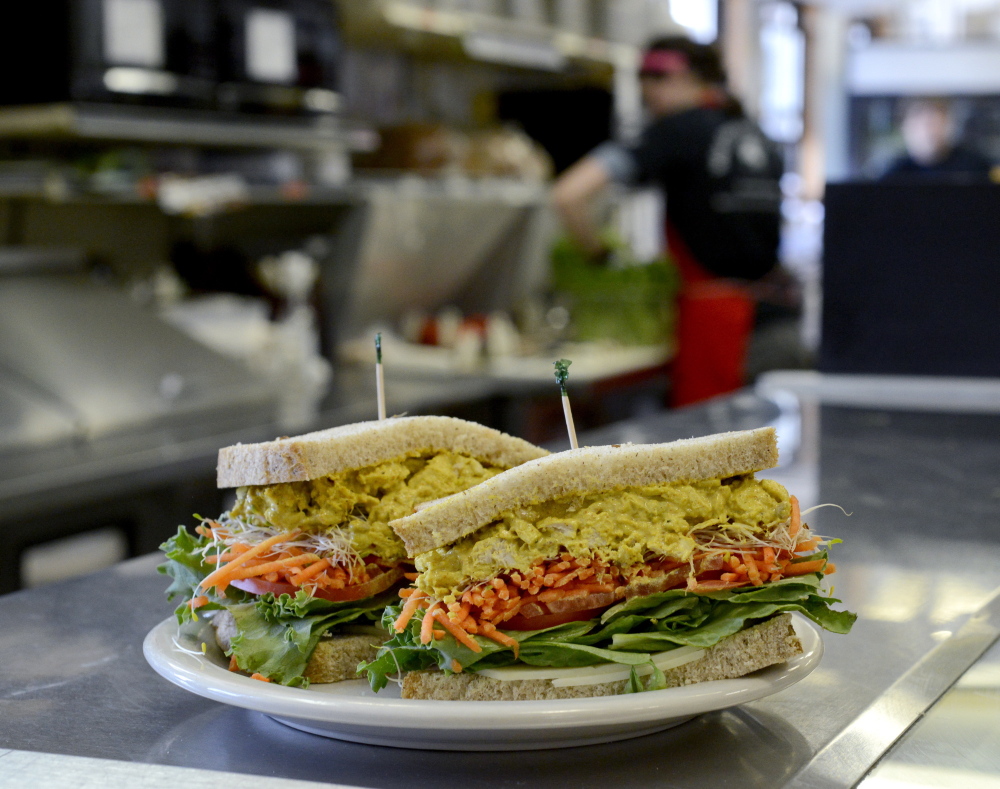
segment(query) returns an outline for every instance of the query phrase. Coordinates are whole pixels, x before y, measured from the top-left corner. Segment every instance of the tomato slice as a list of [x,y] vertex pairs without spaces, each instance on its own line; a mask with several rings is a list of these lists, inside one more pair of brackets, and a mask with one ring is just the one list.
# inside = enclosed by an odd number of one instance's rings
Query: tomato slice
[[[355,601],[371,597],[388,589],[402,577],[404,571],[401,566],[387,570],[362,584],[347,586],[342,589],[316,589],[311,592],[315,597],[337,602]],[[301,588],[288,583],[272,582],[257,578],[231,580],[231,585],[249,593],[258,595],[270,592],[276,595],[285,594],[295,596]]]
[[529,630],[539,630],[575,621],[585,621],[598,617],[607,606],[603,607],[552,614],[545,614],[528,618],[520,615],[515,616],[500,625],[500,629],[524,631]]

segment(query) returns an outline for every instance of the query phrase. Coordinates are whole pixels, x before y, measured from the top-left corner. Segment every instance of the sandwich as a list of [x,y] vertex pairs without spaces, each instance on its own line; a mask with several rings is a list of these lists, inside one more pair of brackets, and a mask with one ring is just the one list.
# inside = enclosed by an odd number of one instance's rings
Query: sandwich
[[418,571],[412,585],[398,591],[402,601],[386,609],[382,627],[394,635],[362,669],[376,691],[401,671],[403,698],[466,700],[552,699],[616,694],[740,676],[789,659],[802,651],[790,620],[793,611],[836,633],[848,633],[856,615],[830,608],[839,601],[827,595],[825,577],[835,569],[826,556],[830,541],[813,533],[802,521],[797,502],[779,483],[754,475],[778,463],[774,429],[765,428],[651,445],[617,445],[570,450],[528,462],[390,523]]
[[386,604],[399,599],[395,591],[410,567],[404,545],[388,525],[430,501],[462,491],[519,464],[549,454],[530,443],[474,423],[450,417],[420,416],[354,424],[264,443],[230,446],[219,451],[217,484],[221,488],[237,488],[235,505],[216,519],[202,519],[193,534],[183,527],[161,547],[168,561],[158,569],[173,578],[167,598],[183,597],[176,611],[179,623],[209,616],[219,644],[230,658],[230,668],[263,680],[301,687],[311,682],[333,682],[355,677],[359,662],[373,659],[386,634],[378,627]]

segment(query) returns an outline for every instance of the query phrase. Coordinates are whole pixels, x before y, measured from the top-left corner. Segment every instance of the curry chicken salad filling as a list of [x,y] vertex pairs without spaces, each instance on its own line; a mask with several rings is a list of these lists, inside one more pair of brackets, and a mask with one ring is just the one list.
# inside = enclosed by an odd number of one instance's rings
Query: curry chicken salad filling
[[[789,520],[791,512],[790,496],[782,486],[769,480],[757,480],[751,475],[723,480],[710,480],[639,487],[620,491],[574,495],[504,513],[498,521],[450,545],[416,556],[417,587],[432,596],[448,599],[471,585],[475,579],[486,579],[506,571],[535,574],[541,560],[560,560],[567,553],[576,561],[606,563],[622,580],[641,571],[647,563],[687,563],[724,552],[721,546],[754,542],[772,534],[778,525]],[[591,577],[586,570],[579,568],[585,579]],[[563,579],[563,585],[581,576]]]

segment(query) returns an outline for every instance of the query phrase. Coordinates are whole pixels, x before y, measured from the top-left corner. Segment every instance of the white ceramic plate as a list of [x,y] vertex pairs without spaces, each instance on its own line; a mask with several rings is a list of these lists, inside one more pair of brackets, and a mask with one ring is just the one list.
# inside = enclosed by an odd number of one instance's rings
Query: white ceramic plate
[[[482,751],[556,748],[609,742],[653,733],[676,725],[700,714],[756,700],[787,688],[809,674],[820,662],[823,646],[816,628],[798,615],[792,619],[804,652],[788,661],[741,678],[701,683],[684,687],[617,696],[549,701],[486,701],[482,702],[402,700],[394,683],[375,695],[363,679],[299,689],[261,682],[227,670],[228,660],[214,644],[204,621],[200,628],[179,628],[171,617],[151,630],[144,641],[144,656],[156,672],[180,687],[210,699],[264,713],[289,726],[323,736],[355,742],[405,748]],[[205,655],[201,651],[203,641],[208,643]]]

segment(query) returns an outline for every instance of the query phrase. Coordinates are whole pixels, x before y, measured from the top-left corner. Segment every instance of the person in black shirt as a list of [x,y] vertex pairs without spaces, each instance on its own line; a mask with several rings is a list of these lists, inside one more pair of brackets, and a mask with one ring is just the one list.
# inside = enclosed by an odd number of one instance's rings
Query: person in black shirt
[[603,144],[560,176],[553,190],[554,204],[572,238],[597,261],[607,256],[591,216],[590,203],[609,183],[660,185],[666,195],[668,250],[681,274],[677,350],[673,368],[673,404],[681,405],[735,389],[743,383],[745,354],[754,320],[754,300],[746,283],[775,276],[781,219],[781,158],[776,148],[724,90],[725,74],[715,49],[678,37],[655,40],[644,54],[640,74],[643,98],[652,119],[637,144],[628,146],[611,142]]
[[945,98],[913,99],[904,105],[901,127],[906,153],[893,162],[883,175],[883,180],[900,181],[924,180],[934,178],[986,179],[992,164],[978,152],[957,144],[955,122],[949,102]]

